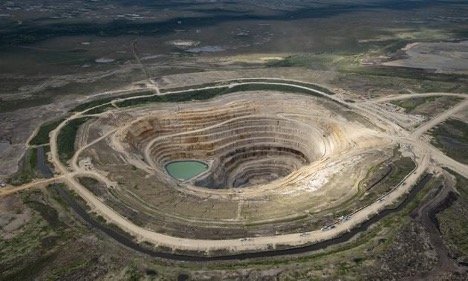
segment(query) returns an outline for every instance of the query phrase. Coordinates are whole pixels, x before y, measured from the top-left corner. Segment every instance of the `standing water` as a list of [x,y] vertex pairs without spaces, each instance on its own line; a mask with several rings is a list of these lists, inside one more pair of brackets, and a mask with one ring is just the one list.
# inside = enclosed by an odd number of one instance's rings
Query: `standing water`
[[180,180],[188,180],[204,172],[208,169],[208,165],[204,162],[193,160],[188,160],[186,161],[176,161],[168,163],[165,167],[168,173],[174,178]]

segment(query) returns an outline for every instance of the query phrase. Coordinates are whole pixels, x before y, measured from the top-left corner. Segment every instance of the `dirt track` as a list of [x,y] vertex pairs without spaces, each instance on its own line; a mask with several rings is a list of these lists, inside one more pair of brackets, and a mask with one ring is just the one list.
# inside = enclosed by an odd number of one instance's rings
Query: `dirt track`
[[437,116],[419,127],[413,132],[412,133],[412,137],[414,138],[418,138],[423,134],[432,128],[441,123],[445,121],[453,115],[458,112],[462,110],[468,106],[468,100],[464,100],[464,101]]

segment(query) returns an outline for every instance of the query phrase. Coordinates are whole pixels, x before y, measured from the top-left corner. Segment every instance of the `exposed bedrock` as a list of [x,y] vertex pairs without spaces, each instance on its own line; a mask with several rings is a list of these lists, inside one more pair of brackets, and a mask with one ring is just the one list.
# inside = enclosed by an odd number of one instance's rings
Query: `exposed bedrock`
[[283,94],[277,93],[248,93],[231,95],[208,102],[174,106],[178,110],[171,110],[170,106],[153,110],[149,108],[145,110],[146,114],[137,119],[126,128],[121,140],[126,143],[132,154],[136,155],[141,159],[159,175],[168,175],[165,171],[165,166],[172,161],[187,160],[199,160],[209,164],[209,170],[186,182],[197,186],[218,189],[265,184],[280,178],[292,177],[294,172],[316,161],[351,151],[353,147],[371,144],[373,138],[368,138],[370,131],[347,115],[346,111],[338,108],[334,105],[330,107],[320,99],[307,97],[302,95],[290,95],[286,101]]
[[[187,159],[196,159],[210,163],[210,170],[193,180],[196,186],[212,188],[219,188],[242,187],[257,184],[263,184],[287,176],[301,167],[319,159],[332,152],[339,141],[339,130],[330,126],[320,126],[282,117],[259,115],[245,115],[235,117],[218,123],[205,125],[202,129],[193,128],[192,122],[185,122],[175,118],[170,122],[158,120],[145,120],[134,125],[127,135],[127,140],[154,168],[163,167],[171,161]],[[205,124],[207,120],[198,119],[201,123]],[[182,126],[187,124],[187,130]]]

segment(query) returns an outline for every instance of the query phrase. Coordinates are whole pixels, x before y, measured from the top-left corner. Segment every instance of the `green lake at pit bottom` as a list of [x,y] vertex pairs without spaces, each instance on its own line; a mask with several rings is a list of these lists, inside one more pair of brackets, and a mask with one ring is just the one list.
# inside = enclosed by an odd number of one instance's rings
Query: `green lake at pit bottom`
[[208,170],[208,165],[204,162],[193,160],[188,160],[184,161],[175,161],[168,163],[165,167],[166,171],[174,178],[180,180],[187,180],[191,179],[200,174]]

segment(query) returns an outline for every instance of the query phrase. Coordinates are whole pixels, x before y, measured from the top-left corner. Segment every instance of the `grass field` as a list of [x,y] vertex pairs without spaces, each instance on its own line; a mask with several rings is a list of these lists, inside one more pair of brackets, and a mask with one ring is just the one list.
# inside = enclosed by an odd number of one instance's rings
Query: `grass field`
[[65,120],[63,119],[59,119],[59,120],[48,122],[42,125],[37,133],[31,140],[28,145],[41,145],[48,144],[49,142],[49,133],[53,130],[61,123]]
[[283,85],[275,85],[261,84],[254,82],[249,82],[249,84],[237,85],[232,87],[226,86],[210,89],[188,90],[184,92],[161,96],[154,96],[144,97],[117,102],[118,107],[136,106],[156,102],[179,102],[199,100],[205,100],[231,93],[245,91],[277,91],[293,93],[298,93],[322,97],[321,95],[309,90],[293,86]]
[[432,144],[441,149],[444,153],[458,161],[463,163],[468,164],[468,124],[462,121],[455,119],[450,119],[445,122],[441,124],[434,129],[431,134],[433,137]]
[[36,170],[37,152],[37,148],[29,148],[25,153],[21,161],[18,171],[9,178],[8,181],[11,184],[15,186],[24,184],[30,182],[39,175]]
[[449,248],[454,252],[457,258],[461,261],[468,262],[468,188],[468,179],[465,178],[455,173],[454,173],[456,180],[456,189],[458,193],[456,201],[448,208],[437,214],[437,219],[439,223],[440,231],[448,243]]
[[75,151],[75,141],[77,132],[80,126],[91,119],[89,118],[77,118],[79,119],[74,119],[67,123],[61,130],[58,135],[57,139],[58,151],[60,159],[65,164],[73,155]]

